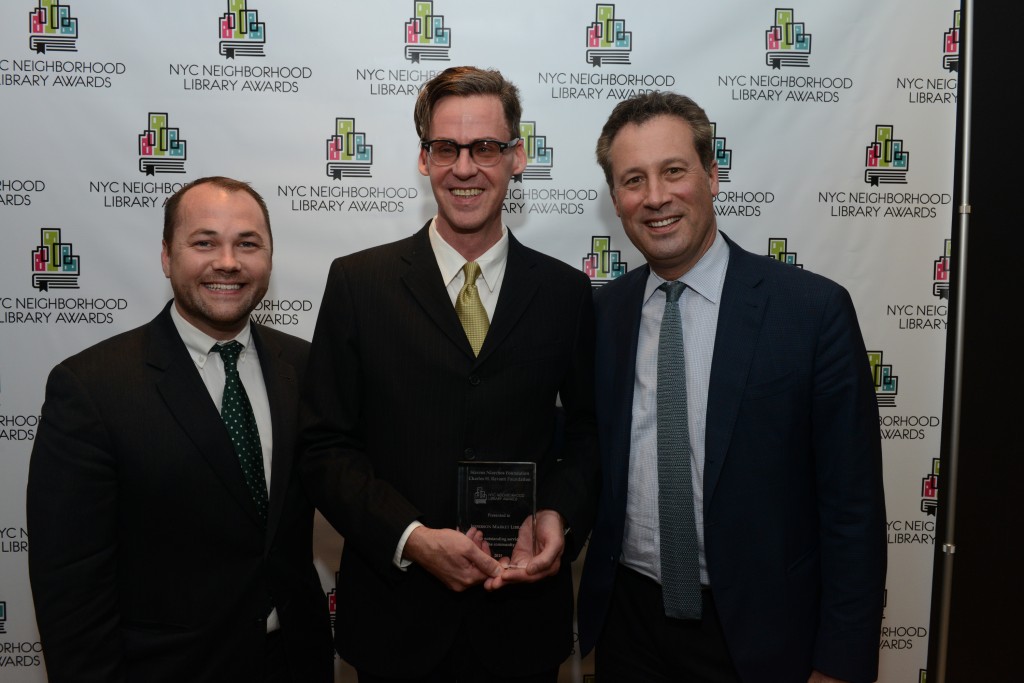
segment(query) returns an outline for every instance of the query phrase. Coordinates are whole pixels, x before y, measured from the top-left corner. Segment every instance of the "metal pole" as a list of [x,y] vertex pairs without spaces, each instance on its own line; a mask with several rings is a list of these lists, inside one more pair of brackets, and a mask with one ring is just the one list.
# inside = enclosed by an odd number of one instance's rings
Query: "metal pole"
[[941,548],[943,554],[942,567],[942,580],[939,610],[935,682],[942,683],[946,681],[953,568],[956,548],[955,537],[957,473],[960,450],[960,428],[962,397],[963,357],[966,310],[968,231],[971,208],[969,201],[973,56],[973,0],[963,0],[961,27],[961,140],[961,166],[959,170],[960,196],[958,230],[960,247],[955,266],[958,284],[956,302],[958,312],[954,328],[949,450],[948,459],[941,473],[942,486],[946,487],[945,510],[945,535]]

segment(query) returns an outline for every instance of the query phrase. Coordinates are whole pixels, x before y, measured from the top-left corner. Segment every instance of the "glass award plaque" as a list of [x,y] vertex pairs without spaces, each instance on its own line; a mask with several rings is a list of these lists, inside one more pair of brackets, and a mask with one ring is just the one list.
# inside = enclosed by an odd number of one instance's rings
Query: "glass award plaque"
[[458,465],[458,527],[464,532],[474,526],[482,532],[494,557],[510,556],[517,540],[519,530],[524,520],[536,515],[536,462],[460,461]]

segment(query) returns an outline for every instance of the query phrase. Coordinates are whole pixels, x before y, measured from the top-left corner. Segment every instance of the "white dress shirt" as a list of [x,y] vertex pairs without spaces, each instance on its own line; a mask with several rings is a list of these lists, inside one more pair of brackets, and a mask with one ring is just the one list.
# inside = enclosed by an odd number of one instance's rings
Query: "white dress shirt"
[[[477,281],[479,295],[489,320],[492,320],[506,267],[509,244],[507,227],[502,226],[502,237],[489,249],[475,260],[480,267],[481,274]],[[436,217],[429,228],[430,243],[448,293],[454,306],[465,279],[462,269],[467,261],[457,250],[446,242],[436,230]]]

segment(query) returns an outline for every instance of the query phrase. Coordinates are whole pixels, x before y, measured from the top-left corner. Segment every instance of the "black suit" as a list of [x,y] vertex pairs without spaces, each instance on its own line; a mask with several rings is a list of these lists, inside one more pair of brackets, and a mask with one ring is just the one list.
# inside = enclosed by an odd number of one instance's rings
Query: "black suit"
[[293,471],[298,392],[308,353],[307,342],[253,323],[252,331],[270,402],[274,443],[267,529],[258,516],[219,413],[171,319],[168,306],[153,322],[91,347],[56,366],[49,377],[40,428],[32,454],[27,495],[31,582],[49,681],[200,681],[257,680],[263,665],[266,618],[272,605],[277,608],[289,664],[298,681],[329,681],[332,669],[326,602],[311,561],[312,510]]
[[[804,682],[814,668],[839,679],[862,682],[875,680],[886,562],[886,534],[878,411],[865,349],[849,293],[832,281],[766,257],[753,255],[728,240],[730,254],[720,303],[707,402],[704,480],[704,525],[706,558],[711,587],[732,661],[743,681]],[[581,582],[579,617],[583,653],[590,651],[603,629],[622,547],[630,450],[631,413],[641,309],[649,268],[643,267],[602,288],[596,298],[598,403],[603,483],[598,513]]]
[[[557,667],[572,648],[572,592],[569,566],[582,541],[571,533],[559,576],[530,585],[510,586],[489,594],[478,588],[457,594],[416,565],[403,572],[392,564],[401,534],[414,519],[432,528],[456,527],[456,462],[462,459],[537,461],[539,482],[538,507],[559,510],[570,527],[588,527],[592,508],[588,468],[596,466],[592,384],[593,326],[590,284],[584,275],[563,263],[522,246],[511,234],[505,274],[491,325],[479,357],[474,356],[446,290],[425,227],[412,237],[335,260],[331,268],[309,360],[312,377],[304,403],[304,480],[316,505],[345,538],[337,591],[336,643],[341,656],[361,671],[391,677],[422,675],[435,668],[454,644],[459,628],[470,635],[473,656],[502,675],[525,674]],[[556,444],[556,395],[560,395],[565,414],[564,445]]]

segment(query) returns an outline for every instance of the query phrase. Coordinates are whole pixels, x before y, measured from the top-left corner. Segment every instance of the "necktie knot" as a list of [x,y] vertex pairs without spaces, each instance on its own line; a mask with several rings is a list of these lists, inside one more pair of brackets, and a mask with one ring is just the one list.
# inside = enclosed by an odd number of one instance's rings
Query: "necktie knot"
[[243,348],[242,344],[236,340],[233,340],[224,344],[215,344],[210,352],[220,353],[224,363],[226,372],[236,371],[237,365],[237,361]]
[[676,303],[679,299],[687,285],[680,281],[674,281],[672,282],[666,282],[659,286],[659,289],[666,293],[666,299],[667,303]]
[[481,273],[480,265],[474,261],[470,261],[465,263],[462,269],[464,274],[466,285],[471,285],[475,286],[476,281]]

